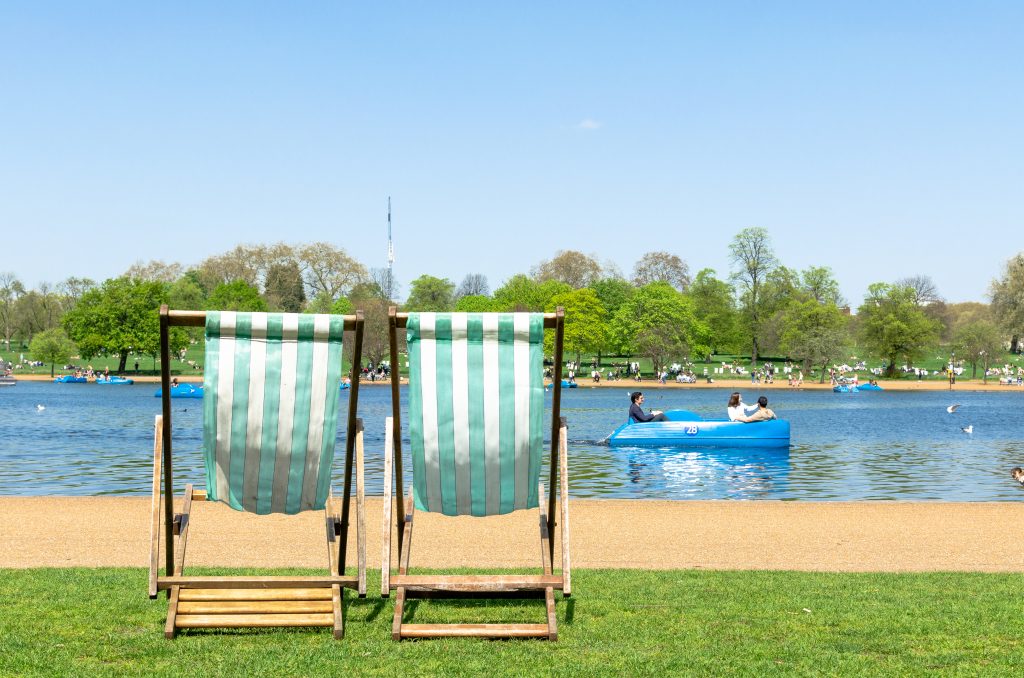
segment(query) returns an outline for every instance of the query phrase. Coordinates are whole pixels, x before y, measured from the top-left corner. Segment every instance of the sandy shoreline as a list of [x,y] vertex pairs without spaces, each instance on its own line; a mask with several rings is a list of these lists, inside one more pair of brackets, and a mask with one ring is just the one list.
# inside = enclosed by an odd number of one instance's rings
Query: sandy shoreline
[[[578,568],[705,569],[771,569],[817,571],[945,571],[1024,572],[1024,559],[1017,535],[1024,518],[1024,503],[842,502],[599,500],[571,501],[572,562]],[[0,534],[5,547],[0,553],[0,568],[99,566],[148,567],[150,497],[8,497],[0,496]],[[237,512],[217,503],[194,503],[187,562],[191,565],[323,568],[325,559],[322,513],[261,517]],[[420,515],[417,523],[413,567],[533,567],[538,565],[536,512],[528,511],[503,517],[480,519]],[[367,567],[378,569],[381,555],[381,499],[367,498]],[[350,553],[354,553],[356,535],[350,534]]]
[[[603,380],[599,383],[594,383],[589,379],[582,379],[577,382],[579,388],[610,388],[645,391],[659,389],[678,389],[682,390],[711,388],[755,391],[768,390],[831,390],[831,385],[827,382],[823,384],[805,381],[801,387],[790,387],[784,379],[771,384],[762,383],[751,384],[748,377],[733,379],[715,379],[714,383],[709,384],[703,381],[691,384],[681,384],[670,382],[663,385],[653,379],[637,382],[627,379],[612,381]],[[885,390],[896,391],[992,391],[1024,393],[1024,387],[1001,385],[993,378],[986,384],[979,380],[973,381],[960,379],[952,388],[946,381],[883,380],[878,382]],[[14,375],[20,381],[30,381],[49,382],[53,380],[47,375]],[[129,373],[124,375],[140,383],[159,383],[159,377],[146,375],[136,376]],[[200,374],[192,376],[178,376],[179,382],[194,383],[202,383],[203,378]],[[388,386],[390,381],[361,381],[359,386]]]

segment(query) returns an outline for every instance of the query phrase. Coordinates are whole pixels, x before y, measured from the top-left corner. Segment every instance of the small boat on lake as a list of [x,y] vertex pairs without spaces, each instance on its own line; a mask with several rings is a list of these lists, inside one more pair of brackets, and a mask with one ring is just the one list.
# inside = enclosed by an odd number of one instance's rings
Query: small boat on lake
[[0,386],[13,386],[17,384],[17,380],[13,376],[5,375],[0,375]]
[[54,378],[53,383],[87,383],[88,379],[84,376],[66,375]]
[[578,388],[577,382],[564,379],[561,382],[561,388]]
[[340,385],[339,390],[345,390],[350,389],[351,385],[347,382],[341,382]]
[[[194,398],[198,399],[203,397],[203,386],[198,386],[184,382],[184,384],[171,385],[170,394],[170,398]],[[154,394],[155,397],[162,397],[162,389],[158,389]]]
[[855,393],[859,391],[862,387],[849,384],[838,384],[833,387],[833,392],[838,393]]
[[664,413],[668,420],[662,422],[626,423],[616,429],[605,441],[612,446],[669,447],[679,446],[710,447],[788,447],[790,443],[790,422],[779,419],[749,423],[738,422],[725,419],[705,419],[696,413],[685,410],[671,410]]
[[860,384],[856,387],[858,391],[882,391],[885,389],[878,384],[868,383]]
[[114,375],[115,376],[103,377],[97,377],[95,381],[97,384],[106,385],[130,385],[134,383],[134,380],[130,378],[126,378]]

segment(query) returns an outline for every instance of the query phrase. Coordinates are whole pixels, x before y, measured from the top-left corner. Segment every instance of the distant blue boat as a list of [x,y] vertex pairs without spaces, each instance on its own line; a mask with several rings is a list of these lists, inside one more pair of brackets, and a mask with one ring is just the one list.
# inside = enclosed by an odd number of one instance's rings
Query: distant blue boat
[[867,383],[865,384],[861,384],[857,386],[857,391],[883,391],[884,388],[876,384]]
[[561,382],[561,388],[577,388],[578,386],[575,381],[570,382],[569,380],[563,379]]
[[[185,383],[172,386],[170,393],[171,398],[203,398],[203,387]],[[154,394],[155,397],[162,397],[162,389],[158,389]]]
[[666,447],[678,446],[747,448],[752,447],[788,447],[790,443],[790,422],[780,419],[751,423],[736,422],[725,419],[705,419],[693,412],[684,410],[673,410],[664,412],[668,420],[663,422],[627,423],[616,429],[607,439],[607,443],[612,446]]
[[72,375],[64,375],[53,379],[54,383],[87,383],[87,378],[83,376],[79,377]]
[[97,377],[96,382],[97,384],[106,385],[130,385],[134,383],[133,379],[116,376],[110,376],[109,378]]
[[341,382],[340,386],[340,390],[345,390],[350,389],[350,383],[346,382]]
[[852,385],[842,384],[838,384],[833,387],[833,392],[838,393],[855,393],[859,391],[860,387]]

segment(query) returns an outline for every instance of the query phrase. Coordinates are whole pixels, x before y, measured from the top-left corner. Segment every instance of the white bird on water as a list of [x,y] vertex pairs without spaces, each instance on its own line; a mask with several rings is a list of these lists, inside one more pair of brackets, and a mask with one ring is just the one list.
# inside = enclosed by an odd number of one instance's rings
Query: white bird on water
[[960,404],[953,404],[955,405],[948,406],[946,409],[947,412],[951,414],[955,412],[960,406]]
[[973,432],[973,425],[969,425],[965,427],[961,427],[961,431],[962,431],[968,434],[972,434]]
[[44,405],[40,404],[37,404],[36,407],[37,411],[42,411],[46,409]]

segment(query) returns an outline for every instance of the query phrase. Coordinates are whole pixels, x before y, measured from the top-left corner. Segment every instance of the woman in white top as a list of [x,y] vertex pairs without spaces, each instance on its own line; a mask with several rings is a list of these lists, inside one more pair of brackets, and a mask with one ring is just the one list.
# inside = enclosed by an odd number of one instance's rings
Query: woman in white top
[[748,406],[742,402],[741,395],[739,392],[733,392],[730,397],[727,407],[728,417],[730,421],[736,421],[744,418],[758,409],[757,405],[752,406]]

